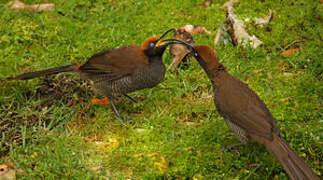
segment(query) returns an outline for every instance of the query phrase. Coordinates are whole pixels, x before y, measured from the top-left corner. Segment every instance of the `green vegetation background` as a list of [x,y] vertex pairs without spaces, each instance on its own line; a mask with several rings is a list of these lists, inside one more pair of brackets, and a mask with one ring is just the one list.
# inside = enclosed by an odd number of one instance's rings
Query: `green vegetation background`
[[[100,1],[92,0],[65,0],[50,1],[56,4],[56,10],[52,12],[36,13],[7,10],[2,7],[9,1],[0,1],[0,81],[0,165],[9,159],[25,173],[17,175],[22,179],[103,179],[107,177],[122,179],[186,179],[271,179],[276,178],[287,179],[287,175],[277,161],[272,158],[263,145],[255,144],[239,147],[241,158],[234,153],[221,150],[221,146],[228,145],[239,142],[216,111],[212,100],[210,83],[198,64],[192,60],[187,70],[179,70],[178,74],[168,71],[165,80],[155,88],[134,92],[133,96],[141,97],[145,99],[136,105],[125,98],[117,105],[121,113],[132,119],[132,123],[122,124],[115,117],[111,108],[92,105],[90,99],[94,96],[90,95],[81,98],[76,94],[66,94],[67,97],[77,102],[70,106],[64,101],[55,101],[50,98],[37,98],[36,91],[41,85],[42,79],[11,82],[3,81],[9,77],[25,72],[74,63],[83,62],[93,54],[105,49],[115,48],[130,44],[141,44],[147,37],[160,35],[169,28],[177,28],[187,24],[201,25],[214,32],[225,20],[225,12],[221,7],[225,0],[213,0],[212,5],[204,9],[200,5],[204,0],[148,0],[144,1],[126,0],[122,1],[104,0]],[[222,61],[231,74],[245,82],[262,98],[277,120],[283,136],[314,170],[317,174],[322,175],[323,168],[322,75],[322,1],[316,0],[241,0],[235,7],[235,12],[240,19],[266,16],[271,8],[274,12],[274,18],[267,28],[254,27],[252,23],[247,24],[248,31],[263,41],[264,45],[256,49],[237,47],[229,45],[214,48]],[[201,35],[193,36],[196,44],[207,44],[213,46],[214,35]],[[283,58],[280,54],[288,48],[300,48],[300,52]],[[168,66],[172,60],[168,50],[164,57],[164,62]],[[47,2],[42,0],[24,0],[28,4]],[[50,106],[43,106],[44,101],[54,101]],[[63,12],[66,16],[59,15],[58,11]],[[73,75],[73,79],[78,79],[78,75]]]

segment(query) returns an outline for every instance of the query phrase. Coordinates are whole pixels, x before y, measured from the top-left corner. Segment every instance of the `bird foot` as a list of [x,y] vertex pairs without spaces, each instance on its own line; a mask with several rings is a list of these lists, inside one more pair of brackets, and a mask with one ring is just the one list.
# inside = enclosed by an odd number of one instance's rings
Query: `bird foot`
[[238,143],[236,144],[235,144],[227,146],[221,147],[222,150],[233,151],[237,154],[236,155],[240,157],[240,152],[234,148],[241,145],[244,145],[242,143]]
[[[91,99],[91,101],[93,104],[100,105],[108,106],[110,103],[109,99],[107,98],[100,99],[96,98],[92,98],[94,99]],[[121,102],[119,100],[115,100],[112,102],[116,103]]]

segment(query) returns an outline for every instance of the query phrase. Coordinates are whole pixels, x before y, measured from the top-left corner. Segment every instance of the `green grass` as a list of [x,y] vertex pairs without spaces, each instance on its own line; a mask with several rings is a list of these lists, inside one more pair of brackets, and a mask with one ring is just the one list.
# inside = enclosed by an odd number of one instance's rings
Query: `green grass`
[[[135,104],[126,99],[117,105],[121,113],[127,118],[132,118],[132,123],[123,124],[115,117],[111,108],[91,105],[91,94],[66,94],[60,101],[54,101],[49,97],[38,98],[37,90],[42,87],[43,78],[29,81],[0,81],[0,164],[10,160],[25,173],[17,175],[21,179],[103,179],[107,177],[115,179],[186,179],[272,179],[277,176],[281,179],[287,179],[287,175],[277,161],[272,158],[263,145],[255,144],[237,147],[241,154],[240,158],[233,153],[221,150],[221,146],[237,143],[238,141],[217,112],[213,104],[211,84],[196,62],[190,61],[188,70],[179,70],[178,74],[167,72],[165,80],[155,88],[136,92],[130,95],[144,97],[142,102]],[[268,28],[253,27],[252,23],[247,25],[250,34],[254,34],[265,43],[256,50],[228,45],[215,48],[220,60],[231,74],[245,82],[262,98],[277,120],[283,136],[289,143],[319,175],[323,175],[323,161],[322,86],[322,58],[322,4],[319,0],[271,1],[252,1],[240,1],[235,6],[235,11],[239,18],[265,17],[269,9],[273,9],[275,16]],[[225,13],[221,8],[224,0],[214,1],[210,7],[201,10],[202,0],[182,1],[167,0],[163,1],[152,0],[146,1],[133,0],[115,1],[111,0],[93,1],[80,0],[56,1],[57,11],[31,14],[27,11],[12,11],[1,8],[9,1],[0,1],[0,80],[25,72],[74,63],[83,62],[93,54],[105,49],[115,48],[130,44],[141,44],[147,37],[160,35],[169,28],[177,28],[187,24],[201,25],[214,32],[225,20]],[[213,45],[214,35],[195,35],[195,43]],[[287,57],[281,57],[280,52],[291,47],[300,47],[300,52]],[[172,59],[168,52],[164,56],[164,62],[168,66]],[[26,0],[25,3],[48,2],[40,0]],[[66,16],[58,15],[58,11],[64,12]],[[69,99],[76,103],[68,105]],[[79,79],[76,74],[73,79]]]

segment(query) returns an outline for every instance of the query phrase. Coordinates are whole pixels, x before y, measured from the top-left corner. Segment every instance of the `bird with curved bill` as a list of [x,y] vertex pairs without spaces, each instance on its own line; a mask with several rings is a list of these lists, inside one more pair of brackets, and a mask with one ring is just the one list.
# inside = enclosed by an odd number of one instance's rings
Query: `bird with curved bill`
[[10,80],[26,80],[36,78],[41,76],[55,74],[63,72],[77,72],[83,79],[92,81],[91,85],[95,91],[102,95],[107,97],[117,117],[123,122],[125,121],[118,111],[114,103],[114,98],[120,96],[125,96],[136,102],[136,100],[126,94],[146,88],[152,88],[161,82],[165,76],[165,66],[162,60],[162,55],[169,44],[173,42],[165,43],[161,40],[170,32],[174,32],[176,29],[170,29],[159,37],[151,37],[146,39],[141,46],[135,45],[129,45],[115,49],[107,50],[101,52],[93,55],[85,62],[77,64],[67,65],[34,72],[25,73],[9,79]]
[[[214,103],[219,113],[225,120],[227,124],[241,142],[240,144],[246,144],[249,142],[256,142],[264,144],[270,152],[281,164],[289,175],[290,178],[294,180],[315,180],[319,178],[300,156],[294,151],[280,135],[280,130],[274,118],[269,110],[257,94],[246,84],[229,74],[226,69],[219,61],[218,57],[212,48],[206,45],[199,45],[193,46],[180,40],[172,39],[165,40],[166,41],[176,42],[184,45],[192,51],[195,58],[197,60],[208,76],[213,86]],[[236,146],[234,145],[229,148]]]

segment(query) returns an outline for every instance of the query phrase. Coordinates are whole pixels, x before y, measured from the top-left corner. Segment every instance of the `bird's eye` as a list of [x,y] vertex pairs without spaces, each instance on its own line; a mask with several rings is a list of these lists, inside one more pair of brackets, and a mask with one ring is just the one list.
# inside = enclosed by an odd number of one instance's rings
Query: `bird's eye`
[[154,47],[155,45],[155,43],[151,42],[150,44],[149,42],[149,47]]
[[196,58],[198,55],[198,53],[195,52],[194,55]]

